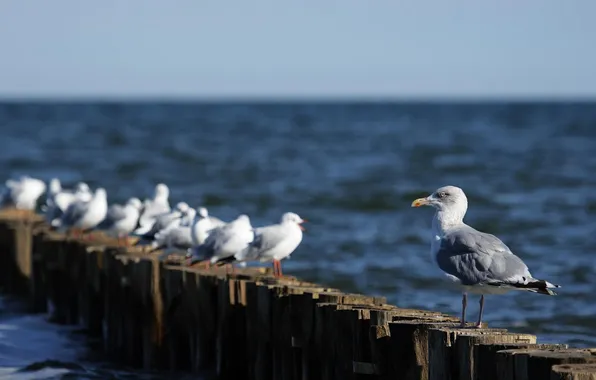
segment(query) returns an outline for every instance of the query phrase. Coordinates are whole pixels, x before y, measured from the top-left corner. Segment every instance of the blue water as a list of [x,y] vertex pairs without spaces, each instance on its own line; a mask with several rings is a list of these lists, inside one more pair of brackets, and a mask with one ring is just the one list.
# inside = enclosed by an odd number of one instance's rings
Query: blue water
[[[283,266],[286,273],[354,292],[386,296],[391,303],[458,314],[462,295],[448,288],[430,260],[430,235],[431,209],[410,209],[410,201],[448,183],[462,187],[468,196],[470,206],[466,221],[482,230],[498,235],[528,264],[533,275],[563,285],[557,298],[520,292],[487,297],[484,320],[491,326],[537,334],[540,342],[562,342],[577,346],[596,345],[596,266],[594,258],[596,244],[596,103],[464,104],[160,104],[98,104],[0,104],[0,179],[26,174],[45,179],[57,176],[67,183],[84,180],[92,186],[106,186],[110,202],[120,202],[131,196],[148,197],[157,181],[170,185],[172,202],[183,200],[194,206],[206,205],[211,214],[227,220],[246,212],[256,226],[276,222],[284,211],[294,211],[310,221],[303,243]],[[47,359],[62,360],[73,352],[54,349],[71,337],[54,325],[35,326],[53,335],[34,354]],[[28,339],[23,327],[30,315],[11,320],[16,329],[2,342],[21,347]],[[0,355],[0,367],[18,367],[39,359],[32,354],[18,360]],[[474,319],[478,310],[475,296],[469,302],[469,319]],[[84,345],[66,343],[77,355]]]

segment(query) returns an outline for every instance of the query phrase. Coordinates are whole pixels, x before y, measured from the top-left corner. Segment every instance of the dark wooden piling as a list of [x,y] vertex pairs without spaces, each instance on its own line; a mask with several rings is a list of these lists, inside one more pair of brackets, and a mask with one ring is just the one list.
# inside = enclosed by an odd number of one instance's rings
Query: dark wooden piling
[[592,350],[570,348],[565,345],[537,344],[535,336],[498,329],[460,328],[456,317],[430,311],[400,308],[386,303],[385,298],[346,293],[291,277],[273,278],[270,268],[243,268],[230,273],[225,267],[206,269],[184,267],[160,261],[157,254],[150,254],[137,247],[121,248],[115,240],[98,234],[78,240],[50,231],[37,214],[7,211],[0,213],[0,284],[5,291],[28,296],[33,312],[48,312],[52,321],[68,324],[77,324],[102,341],[106,354],[113,359],[138,367],[213,374],[222,379],[273,380],[388,379],[518,380],[525,379],[595,379],[596,356]]
[[33,246],[34,232],[37,232],[43,221],[43,217],[29,211],[13,210],[5,210],[0,215],[0,248],[3,254],[0,257],[0,268],[2,268],[2,277],[0,281],[0,285],[9,293],[27,296],[31,295],[30,289],[33,266]]

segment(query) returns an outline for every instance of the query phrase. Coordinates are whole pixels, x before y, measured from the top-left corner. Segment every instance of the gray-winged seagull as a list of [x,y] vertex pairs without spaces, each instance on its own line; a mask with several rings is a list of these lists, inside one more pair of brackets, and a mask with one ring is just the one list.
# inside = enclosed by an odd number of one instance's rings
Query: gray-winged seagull
[[461,325],[465,326],[465,314],[467,302],[467,291],[481,294],[479,315],[476,327],[481,327],[481,323],[484,304],[484,294],[502,294],[512,289],[523,290],[548,295],[557,295],[550,289],[560,287],[544,280],[537,279],[532,276],[527,267],[519,257],[513,254],[509,248],[496,236],[478,231],[463,222],[468,206],[467,198],[462,189],[454,186],[446,186],[438,189],[428,197],[415,199],[412,203],[412,207],[431,206],[437,209],[432,222],[432,235],[431,252],[440,269],[444,271],[449,278],[463,287]]

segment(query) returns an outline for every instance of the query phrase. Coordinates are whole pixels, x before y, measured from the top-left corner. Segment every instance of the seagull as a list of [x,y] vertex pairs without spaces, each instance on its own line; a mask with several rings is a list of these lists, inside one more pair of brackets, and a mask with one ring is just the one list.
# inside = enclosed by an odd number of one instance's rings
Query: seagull
[[99,224],[104,220],[107,214],[108,207],[107,204],[107,194],[105,188],[97,188],[91,200],[87,202],[78,200],[72,203],[68,208],[60,220],[59,226],[61,229],[70,228],[78,229],[79,231],[83,231],[95,228]]
[[106,218],[98,225],[98,228],[104,230],[111,235],[116,235],[119,243],[122,238],[130,234],[137,225],[142,205],[141,201],[138,198],[134,197],[129,199],[124,206],[117,204],[110,206],[107,212]]
[[207,209],[204,207],[198,207],[195,218],[193,220],[192,226],[191,235],[193,242],[193,246],[198,246],[204,243],[211,230],[224,225],[227,224],[218,218],[209,215]]
[[49,183],[47,197],[47,201],[51,200],[53,202],[55,195],[59,193],[62,189],[61,183],[59,179],[55,178],[52,178]]
[[77,200],[85,202],[90,201],[93,195],[89,187],[86,183],[82,182],[77,183],[74,191],[67,190],[63,189],[59,180],[55,178],[49,182],[49,190],[44,209],[47,222],[53,226],[57,226],[61,217],[71,204]]
[[561,287],[544,280],[534,278],[522,260],[517,256],[496,236],[476,230],[463,222],[468,206],[467,198],[462,189],[454,186],[443,186],[425,198],[418,198],[412,202],[412,207],[433,206],[436,210],[432,223],[432,233],[431,252],[439,268],[446,273],[447,277],[463,289],[462,304],[461,326],[465,327],[465,316],[468,291],[481,294],[479,315],[476,327],[480,329],[481,325],[485,294],[502,294],[514,289],[547,295],[557,295],[550,289]]
[[254,229],[255,238],[248,246],[248,247],[233,257],[240,262],[246,261],[273,262],[274,275],[278,278],[282,276],[281,260],[291,255],[302,241],[304,228],[301,224],[307,221],[295,213],[291,212],[287,212],[282,215],[280,223]]
[[174,210],[154,215],[152,223],[147,218],[145,224],[135,230],[134,234],[140,236],[145,239],[152,240],[157,232],[165,228],[166,228],[173,222],[180,219],[187,214],[190,208],[188,204],[184,202],[178,202]]
[[6,188],[0,196],[0,203],[2,207],[8,207],[13,206],[19,210],[34,210],[36,206],[38,198],[46,191],[46,184],[41,180],[27,176],[23,176],[16,180],[10,179],[5,182]]
[[156,216],[170,211],[171,210],[169,202],[169,190],[168,186],[162,183],[156,185],[153,199],[145,199],[144,204],[143,211],[139,220],[139,224],[141,228],[146,228],[147,232],[152,226]]
[[254,239],[254,233],[248,216],[242,213],[234,220],[226,224],[216,228],[211,231],[203,244],[196,247],[189,258],[189,264],[191,264],[199,258],[210,258],[209,264],[214,264],[223,259],[231,257],[246,248]]
[[[182,218],[172,222],[169,226],[157,232],[154,240],[151,244],[151,252],[164,248],[169,249],[177,249],[188,250],[192,248],[191,227],[189,222],[185,223]],[[195,210],[191,208],[187,211],[190,217],[195,218]]]

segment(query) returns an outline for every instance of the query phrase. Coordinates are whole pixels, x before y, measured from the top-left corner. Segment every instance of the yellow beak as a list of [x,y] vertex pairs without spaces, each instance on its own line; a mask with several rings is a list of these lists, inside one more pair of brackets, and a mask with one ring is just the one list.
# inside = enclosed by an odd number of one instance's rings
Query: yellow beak
[[428,198],[418,198],[412,202],[411,207],[420,207],[425,205],[429,205],[431,203],[426,199]]

